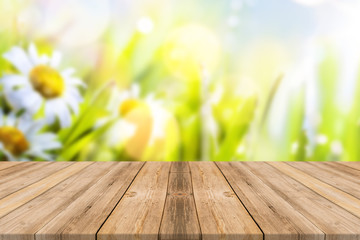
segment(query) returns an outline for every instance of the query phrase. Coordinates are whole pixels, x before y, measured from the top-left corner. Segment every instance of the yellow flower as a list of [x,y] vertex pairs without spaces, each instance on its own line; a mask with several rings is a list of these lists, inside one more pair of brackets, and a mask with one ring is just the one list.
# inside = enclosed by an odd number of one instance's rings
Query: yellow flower
[[0,152],[4,154],[8,160],[12,161],[17,160],[27,161],[29,157],[38,157],[47,160],[52,160],[50,155],[45,152],[49,150],[60,148],[61,144],[55,140],[56,135],[51,133],[38,133],[44,126],[44,122],[40,121],[33,121],[27,116],[25,116],[18,118],[12,113],[8,115],[3,115],[2,111],[0,111]]
[[[144,98],[140,98],[140,87],[134,83],[129,90],[121,91],[114,88],[108,108],[109,111],[113,113],[113,119],[117,119],[108,132],[109,145],[113,147],[117,147],[121,146],[130,157],[137,160],[145,160],[163,159],[169,149],[173,150],[178,140],[177,123],[174,117],[162,106],[162,102],[154,99],[151,95]],[[167,138],[171,135],[172,139]]]
[[17,110],[24,109],[31,114],[36,114],[44,105],[45,117],[48,123],[52,124],[58,117],[61,127],[66,127],[70,125],[72,113],[77,114],[79,110],[79,103],[83,100],[78,88],[80,86],[85,86],[81,80],[73,76],[74,70],[69,68],[62,71],[58,70],[61,59],[61,54],[55,51],[50,59],[47,55],[39,56],[35,45],[31,44],[27,53],[21,47],[13,47],[11,50],[4,54],[4,58],[13,64],[19,72],[18,74],[8,74],[4,76],[0,80],[4,88],[4,94],[9,103]]

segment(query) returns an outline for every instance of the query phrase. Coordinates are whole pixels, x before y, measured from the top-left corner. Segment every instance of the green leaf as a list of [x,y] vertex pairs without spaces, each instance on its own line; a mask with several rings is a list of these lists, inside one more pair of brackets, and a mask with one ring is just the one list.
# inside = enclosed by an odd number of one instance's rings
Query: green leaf
[[254,117],[254,113],[256,108],[256,100],[255,96],[250,98],[246,99],[240,104],[236,110],[236,112],[231,120],[229,125],[225,133],[225,139],[221,143],[218,151],[215,157],[214,161],[230,161],[236,154],[237,149],[240,143],[244,136],[247,132],[250,125]]

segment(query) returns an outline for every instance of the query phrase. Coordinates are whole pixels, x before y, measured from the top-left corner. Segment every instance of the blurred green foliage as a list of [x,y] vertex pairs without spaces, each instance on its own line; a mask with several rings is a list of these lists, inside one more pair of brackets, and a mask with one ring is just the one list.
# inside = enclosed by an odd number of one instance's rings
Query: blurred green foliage
[[[56,154],[56,160],[63,161],[73,160],[77,161],[146,160],[187,161],[205,160],[218,161],[336,161],[340,160],[357,161],[360,156],[360,124],[360,71],[350,110],[344,110],[337,103],[336,96],[338,91],[340,63],[336,54],[331,47],[324,48],[324,56],[316,68],[315,84],[318,88],[316,96],[319,101],[318,116],[320,120],[314,123],[307,113],[308,88],[303,84],[285,98],[286,104],[286,119],[274,126],[271,120],[279,107],[275,101],[281,88],[285,88],[287,73],[276,72],[271,67],[282,55],[271,47],[263,47],[270,52],[275,51],[278,56],[261,51],[253,54],[254,79],[247,80],[261,86],[259,91],[252,91],[245,86],[239,93],[239,87],[233,85],[245,82],[236,75],[243,70],[235,68],[245,65],[245,60],[235,59],[228,51],[216,52],[217,45],[206,41],[212,37],[205,31],[202,41],[209,49],[205,51],[200,50],[202,43],[184,50],[185,57],[174,62],[170,57],[172,49],[182,44],[168,38],[167,33],[173,26],[164,26],[155,35],[149,36],[136,32],[131,33],[123,45],[119,46],[113,29],[109,27],[102,37],[101,51],[93,66],[85,65],[70,58],[65,62],[73,64],[88,86],[83,92],[85,99],[77,116],[73,116],[73,122],[70,127],[60,130],[55,126],[50,126],[47,130],[56,132],[63,147]],[[144,146],[144,154],[139,157],[135,157],[128,153],[125,145],[114,147],[107,144],[108,133],[116,119],[112,119],[101,125],[97,124],[98,120],[113,115],[106,107],[113,85],[125,90],[134,83],[140,84],[142,98],[151,95],[162,102],[162,106],[170,113],[174,120],[169,128],[164,127],[166,134],[154,147]],[[29,39],[22,38],[10,30],[0,32],[0,56],[14,45],[28,46]],[[42,52],[51,52],[57,45],[50,39],[34,39]],[[12,66],[0,57],[0,69],[2,73],[11,71]],[[198,54],[208,61],[204,64],[200,61],[196,64]],[[275,127],[281,131],[276,134],[272,133]],[[1,102],[2,108],[6,109],[6,103]],[[75,52],[64,56],[72,56]],[[209,71],[207,76],[203,71]]]

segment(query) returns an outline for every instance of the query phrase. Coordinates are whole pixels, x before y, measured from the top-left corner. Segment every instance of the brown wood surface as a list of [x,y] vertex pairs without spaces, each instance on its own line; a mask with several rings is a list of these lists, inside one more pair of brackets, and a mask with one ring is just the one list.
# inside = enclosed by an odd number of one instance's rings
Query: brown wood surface
[[297,169],[285,163],[271,163],[271,165],[287,175],[300,182],[307,187],[327,199],[333,202],[357,216],[360,217],[360,199],[357,198],[350,194],[330,185],[325,182],[320,180],[315,177]]
[[346,166],[350,168],[352,168],[360,171],[360,162],[340,162],[337,164],[340,164]]
[[[274,190],[284,199],[308,219],[317,226],[320,230],[324,232],[326,236],[326,240],[337,240],[360,239],[360,219],[350,212],[338,205],[339,202],[333,202],[330,200],[309,188],[305,185],[294,178],[294,175],[298,175],[301,173],[294,174],[289,171],[290,176],[277,169],[283,169],[285,163],[279,162],[277,163],[253,163],[255,164],[243,163],[246,165],[269,186]],[[309,186],[311,185],[307,182]]]
[[259,240],[263,238],[261,231],[251,217],[237,197],[214,163],[190,162],[190,167],[194,190],[194,196],[202,234],[202,239],[257,239]]
[[155,239],[154,240],[158,239],[158,236],[166,198],[170,167],[170,163],[154,162],[147,162],[142,169],[130,187],[126,194],[121,200],[102,227],[98,233],[97,238],[100,240],[116,239],[123,240]]
[[174,162],[171,166],[166,201],[160,229],[160,239],[163,240],[181,239],[188,240],[196,240],[201,239],[201,233],[196,211],[195,202],[192,189],[192,183],[189,166],[187,162]]
[[97,231],[105,221],[118,202],[122,197],[129,186],[139,171],[143,164],[144,163],[132,163],[124,162],[122,163],[114,164],[98,181],[89,188],[79,197],[75,200],[64,210],[43,227],[43,228],[36,232],[36,239],[42,240],[51,239],[66,239],[71,240],[82,239],[95,240]]
[[276,239],[277,240],[315,239],[324,240],[325,238],[324,233],[320,230],[300,213],[293,208],[287,201],[282,198],[271,188],[267,185],[248,168],[244,164],[240,164],[228,162],[219,162],[217,164],[222,172],[229,182],[240,199],[264,233],[268,240]]
[[337,162],[318,163],[314,162],[204,162],[95,162],[0,162],[0,240],[116,240],[152,240],[178,240],[182,239],[195,240],[235,239],[294,240],[360,240],[360,163],[352,162],[343,163]]
[[64,168],[69,166],[74,163],[68,162],[51,163],[47,162],[35,163],[29,166],[30,162],[26,162],[26,163],[15,166],[7,169],[1,172],[7,172],[7,175],[4,175],[0,178],[3,180],[0,184],[0,198],[6,197],[5,195],[13,193],[38,181]]
[[299,162],[295,162],[293,163],[289,163],[289,165],[298,169],[338,189],[347,193],[348,194],[353,195],[360,200],[360,178],[358,178],[360,171],[349,169],[345,166],[335,163],[337,162],[325,163],[320,165],[312,162],[299,164]]
[[36,197],[42,194],[64,180],[73,175],[74,175],[90,164],[91,163],[82,163],[78,164],[73,164],[66,168],[56,172],[36,182],[35,183],[10,194],[1,199],[0,200],[0,217],[4,216],[17,208],[31,200]]
[[23,163],[21,162],[10,162],[0,161],[0,170],[1,170],[17,165]]

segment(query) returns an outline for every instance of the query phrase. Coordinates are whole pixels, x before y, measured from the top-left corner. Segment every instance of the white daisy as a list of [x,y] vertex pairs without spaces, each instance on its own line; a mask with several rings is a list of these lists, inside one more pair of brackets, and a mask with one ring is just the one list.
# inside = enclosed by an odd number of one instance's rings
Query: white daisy
[[162,105],[162,101],[158,100],[155,100],[153,96],[149,95],[145,100],[149,107],[153,120],[153,126],[149,141],[149,146],[153,145],[156,140],[159,139],[164,138],[166,133],[165,132],[165,128],[167,123],[172,117],[172,116]]
[[133,109],[137,106],[141,104],[140,93],[140,86],[137,84],[132,84],[129,90],[120,90],[117,88],[113,88],[107,109],[111,112],[113,117],[124,116]]
[[163,138],[165,135],[165,127],[167,122],[171,116],[171,114],[163,108],[161,101],[155,100],[151,94],[144,98],[140,98],[140,88],[138,84],[133,84],[129,90],[120,91],[120,90],[114,87],[111,98],[109,102],[108,109],[112,114],[112,119],[117,119],[109,132],[108,137],[111,146],[117,145],[129,139],[136,133],[138,126],[131,122],[127,121],[126,116],[129,113],[133,110],[139,107],[144,107],[144,109],[148,109],[151,115],[152,121],[152,125],[151,134],[148,143],[149,147],[159,138]]
[[132,84],[129,90],[120,90],[116,87],[112,89],[109,102],[106,109],[110,112],[110,117],[99,120],[99,125],[100,125],[111,120],[115,120],[113,126],[109,130],[107,134],[108,144],[111,146],[116,146],[120,145],[125,141],[130,138],[135,134],[137,126],[127,121],[123,117],[133,109],[142,104],[140,100],[140,88],[138,84]]
[[5,155],[8,160],[13,161],[17,160],[24,161],[29,160],[29,157],[38,157],[45,160],[52,160],[51,155],[47,154],[46,151],[60,148],[61,144],[56,139],[56,135],[52,133],[38,133],[44,127],[45,121],[32,121],[30,117],[24,116],[17,118],[13,112],[8,115],[4,115],[0,109],[0,152]]
[[79,104],[83,99],[77,87],[86,85],[79,79],[73,76],[74,70],[70,68],[60,71],[58,69],[61,59],[61,54],[55,50],[51,58],[45,55],[39,56],[36,48],[34,44],[30,44],[28,52],[19,47],[14,47],[9,51],[3,55],[5,59],[12,63],[16,67],[19,72],[18,74],[8,74],[2,77],[1,82],[4,88],[4,93],[8,101],[16,110],[23,109],[32,114],[37,113],[44,106],[45,118],[50,125],[58,118],[61,127],[66,127],[70,125],[72,113],[77,114],[79,110]]

